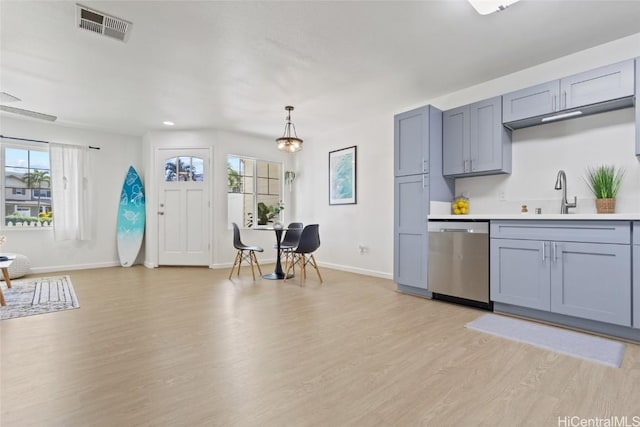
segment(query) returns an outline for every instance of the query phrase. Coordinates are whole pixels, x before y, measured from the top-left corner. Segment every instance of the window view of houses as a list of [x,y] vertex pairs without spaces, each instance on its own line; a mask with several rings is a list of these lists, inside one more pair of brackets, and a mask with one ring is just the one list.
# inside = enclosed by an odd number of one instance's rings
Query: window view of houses
[[4,152],[4,203],[5,225],[10,226],[51,226],[53,218],[53,213],[51,207],[51,179],[49,154],[47,150],[17,148],[5,147]]

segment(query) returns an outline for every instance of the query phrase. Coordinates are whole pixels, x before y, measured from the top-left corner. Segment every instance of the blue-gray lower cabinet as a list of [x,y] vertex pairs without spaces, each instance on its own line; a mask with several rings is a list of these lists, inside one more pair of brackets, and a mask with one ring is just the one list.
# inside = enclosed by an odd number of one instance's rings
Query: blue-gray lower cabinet
[[428,250],[427,217],[429,210],[429,175],[414,175],[395,178],[394,205],[394,281],[399,285],[427,290],[427,258]]
[[[594,228],[594,224],[576,224],[572,228],[568,222],[561,228],[552,228],[558,224],[546,224],[542,222],[514,222],[492,222],[491,229],[490,289],[492,301],[623,326],[632,327],[632,302],[630,224],[604,223],[589,235],[589,229]],[[580,229],[588,236],[597,236],[590,242],[547,240],[550,234],[568,236],[571,240],[574,229]],[[640,317],[640,299],[636,298],[634,304],[639,307],[635,315]],[[522,235],[519,239],[501,238],[513,234]],[[618,235],[626,229],[626,241]],[[602,243],[597,240],[616,241],[616,243]],[[637,271],[638,258],[635,258],[634,264]],[[542,237],[539,241],[534,236]]]
[[551,265],[551,312],[631,327],[631,245],[588,243],[560,242],[548,242],[551,246],[549,261]]
[[[640,221],[633,223],[633,249],[632,247],[633,255],[633,273],[632,271],[633,279],[633,327],[640,329]],[[640,61],[639,59],[636,66],[640,66]]]
[[548,243],[543,241],[529,240],[497,239],[490,239],[490,288],[491,300],[514,305],[550,311],[550,265],[547,261]]
[[633,246],[633,293],[634,297],[633,304],[634,321],[633,326],[640,329],[640,244]]

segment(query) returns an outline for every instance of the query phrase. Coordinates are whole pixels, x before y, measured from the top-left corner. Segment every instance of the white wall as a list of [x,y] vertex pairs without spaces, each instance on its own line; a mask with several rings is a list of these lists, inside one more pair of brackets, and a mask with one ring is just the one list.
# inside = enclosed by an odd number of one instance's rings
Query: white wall
[[17,230],[3,227],[1,233],[7,236],[7,242],[2,248],[2,252],[12,252],[24,254],[29,258],[33,272],[39,272],[112,266],[119,264],[116,246],[116,221],[120,194],[123,181],[130,164],[140,171],[141,159],[141,139],[137,137],[127,136],[90,130],[65,127],[60,125],[27,119],[16,119],[3,116],[0,120],[2,135],[78,145],[100,146],[101,150],[90,150],[94,192],[93,203],[94,221],[91,241],[54,241],[52,229]]
[[[320,264],[350,271],[382,277],[391,277],[393,264],[393,111],[381,115],[364,119],[354,124],[310,138],[305,143],[305,148],[299,154],[297,170],[297,181],[294,185],[297,202],[296,218],[306,223],[320,223],[321,246],[316,257]],[[328,152],[344,148],[357,145],[357,205],[328,205]],[[366,248],[363,254],[359,249],[360,244]]]
[[[276,149],[275,139],[260,138],[250,135],[214,130],[197,130],[193,131],[174,131],[148,132],[143,139],[145,166],[145,180],[148,184],[147,191],[147,230],[145,240],[146,250],[144,263],[148,267],[158,267],[157,232],[151,232],[157,229],[157,182],[154,182],[152,162],[156,148],[164,147],[179,148],[211,148],[212,157],[211,161],[213,175],[211,184],[212,248],[210,266],[214,268],[231,267],[235,253],[232,244],[233,233],[227,224],[227,156],[231,154],[283,163],[283,170],[290,170],[295,160],[290,154],[281,152]],[[275,252],[272,248],[275,242],[275,236],[273,231],[241,230],[243,243],[262,246],[266,251],[258,257],[261,262],[275,261]],[[293,220],[294,203],[287,188],[283,191],[284,212],[284,223]]]
[[[323,134],[309,137],[298,159],[299,181],[296,185],[297,208],[296,215],[300,220],[320,223],[322,245],[317,257],[321,264],[384,277],[392,278],[393,262],[393,115],[426,104],[432,104],[444,110],[622,60],[640,56],[640,33],[633,36],[587,50],[432,100],[426,99],[419,105],[407,105],[396,111],[391,110],[399,99],[380,98],[379,102],[389,105],[390,111],[376,117],[359,118],[357,111],[347,113],[356,122],[346,126],[338,125]],[[578,195],[580,212],[593,212],[582,179],[585,167],[605,162],[626,168],[625,180],[620,193],[619,212],[639,212],[640,166],[633,152],[634,136],[633,109],[615,112],[516,131],[513,138],[513,174],[508,176],[459,179],[456,183],[456,192],[469,191],[472,199],[472,211],[483,210],[489,212],[517,208],[522,201],[534,208],[539,205],[549,213],[561,195],[553,190],[557,170],[562,168],[567,172],[569,196]],[[328,151],[358,145],[358,204],[349,206],[328,206],[327,183]],[[497,202],[499,191],[505,191],[506,202]],[[368,252],[360,255],[357,244],[368,246]]]

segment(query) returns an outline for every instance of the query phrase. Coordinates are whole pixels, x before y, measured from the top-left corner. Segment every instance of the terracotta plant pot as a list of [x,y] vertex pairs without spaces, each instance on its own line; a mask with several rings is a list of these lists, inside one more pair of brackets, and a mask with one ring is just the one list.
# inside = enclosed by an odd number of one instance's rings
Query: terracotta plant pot
[[615,198],[607,198],[605,199],[595,199],[597,213],[601,214],[614,213],[615,213]]

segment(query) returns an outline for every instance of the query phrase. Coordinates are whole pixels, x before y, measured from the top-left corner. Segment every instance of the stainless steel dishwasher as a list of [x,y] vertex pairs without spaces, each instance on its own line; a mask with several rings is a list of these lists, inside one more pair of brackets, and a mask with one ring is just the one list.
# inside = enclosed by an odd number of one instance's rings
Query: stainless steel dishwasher
[[471,221],[429,221],[428,226],[429,240],[428,265],[428,288],[432,292],[433,298],[470,305],[482,308],[491,309],[489,290],[489,222]]

